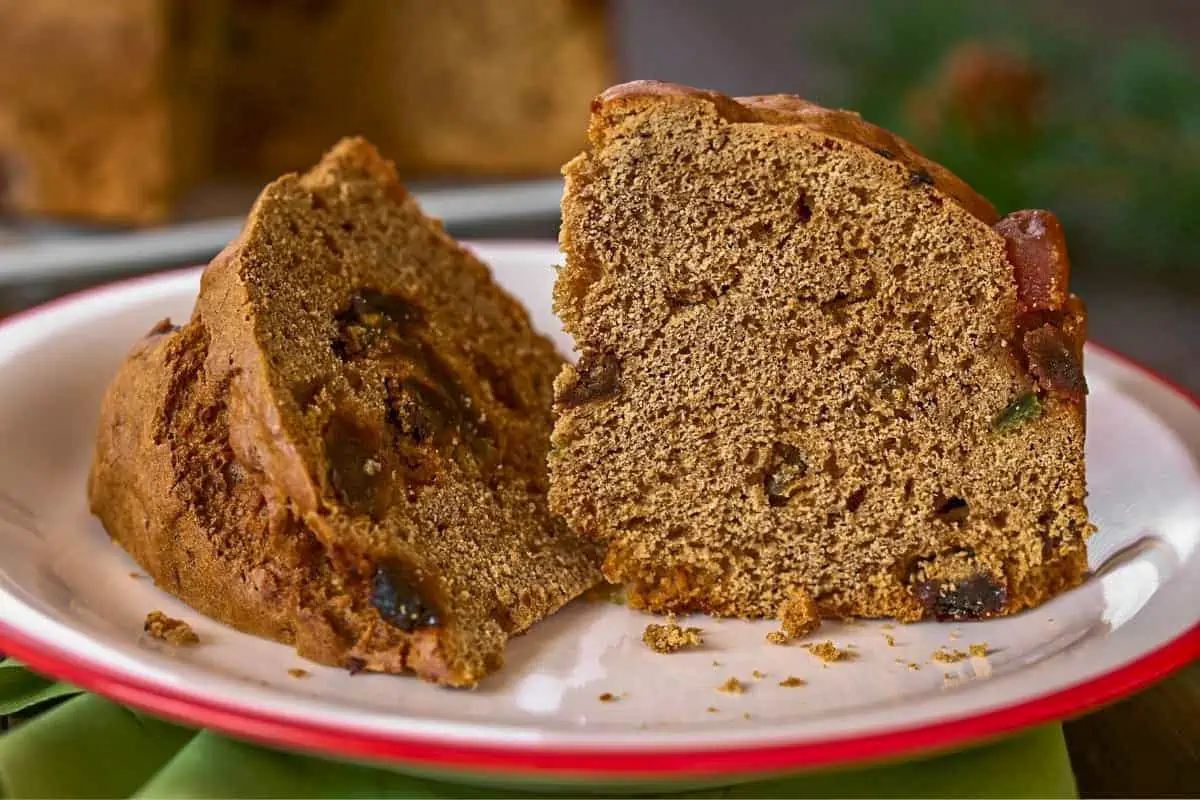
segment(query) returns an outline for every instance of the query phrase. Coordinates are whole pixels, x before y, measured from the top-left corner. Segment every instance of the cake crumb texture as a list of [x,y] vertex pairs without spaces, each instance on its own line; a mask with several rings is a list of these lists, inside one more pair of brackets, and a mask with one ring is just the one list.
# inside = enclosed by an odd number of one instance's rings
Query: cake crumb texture
[[1068,287],[1069,264],[1063,231],[1050,211],[1019,211],[1001,218],[986,199],[902,140],[849,112],[825,109],[793,96],[731,97],[672,84],[642,81],[611,88],[593,102],[588,150],[567,164],[560,242],[566,258],[555,285],[554,306],[580,354],[556,379],[550,503],[573,529],[604,544],[606,577],[626,584],[629,604],[650,610],[765,618],[794,613],[800,629],[818,617],[971,620],[1020,612],[1082,582],[1086,569],[1083,345],[1087,312]]

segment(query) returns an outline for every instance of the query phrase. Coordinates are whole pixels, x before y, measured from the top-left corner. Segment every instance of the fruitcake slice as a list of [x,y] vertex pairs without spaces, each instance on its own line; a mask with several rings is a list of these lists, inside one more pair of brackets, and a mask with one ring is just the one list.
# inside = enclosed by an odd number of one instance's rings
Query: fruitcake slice
[[627,583],[633,604],[657,611],[701,610],[728,615],[796,617],[803,614],[967,619],[1017,612],[1079,583],[1085,573],[1084,386],[1081,363],[1085,310],[1068,292],[1068,261],[1061,227],[1048,211],[1019,212],[999,221],[992,206],[944,168],[920,156],[908,143],[849,112],[828,110],[792,96],[733,98],[670,84],[637,81],[610,89],[592,104],[589,150],[567,164],[561,242],[566,259],[555,288],[555,305],[581,356],[557,378],[550,503],[575,529],[606,544],[606,577]]
[[[546,473],[552,382],[562,362],[550,342],[532,330],[525,310],[493,282],[487,268],[424,216],[374,149],[362,140],[345,140],[304,177],[286,176],[268,186],[256,202],[242,235],[207,267],[192,321],[152,346],[173,357],[171,378],[151,369],[164,391],[129,391],[136,380],[120,381],[106,401],[91,489],[94,510],[161,585],[196,607],[246,630],[295,643],[302,655],[355,670],[412,671],[449,685],[470,685],[501,663],[505,641],[600,580],[596,546],[577,538],[548,513]],[[145,492],[137,458],[166,448],[189,452],[190,463],[172,462],[178,481]],[[178,509],[207,543],[198,547],[171,532]],[[170,501],[169,513],[158,513],[154,494],[188,494]],[[152,415],[141,439],[125,423]],[[235,513],[205,514],[203,506],[236,506]]]

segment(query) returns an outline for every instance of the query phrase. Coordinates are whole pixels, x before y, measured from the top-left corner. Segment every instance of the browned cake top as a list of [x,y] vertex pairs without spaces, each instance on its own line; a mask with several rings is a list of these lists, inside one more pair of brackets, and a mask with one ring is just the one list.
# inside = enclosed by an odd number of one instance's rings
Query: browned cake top
[[610,87],[594,101],[590,135],[595,146],[606,139],[608,126],[619,125],[620,116],[648,102],[704,102],[713,105],[726,121],[778,125],[799,125],[870,149],[882,158],[896,160],[910,168],[913,180],[929,184],[942,192],[984,223],[991,225],[997,221],[998,215],[993,205],[945,167],[924,157],[910,143],[893,133],[864,120],[857,112],[825,108],[795,95],[781,94],[732,98],[722,94],[662,81],[638,80]]

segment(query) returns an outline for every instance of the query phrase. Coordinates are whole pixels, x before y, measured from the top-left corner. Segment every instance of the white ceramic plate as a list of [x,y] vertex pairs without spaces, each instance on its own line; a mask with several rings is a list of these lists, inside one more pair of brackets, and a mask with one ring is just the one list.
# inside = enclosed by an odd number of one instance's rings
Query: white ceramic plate
[[[161,715],[278,745],[414,769],[528,778],[696,778],[732,781],[771,772],[874,760],[951,747],[1076,713],[1128,693],[1196,658],[1200,645],[1200,406],[1179,391],[1105,350],[1089,348],[1089,505],[1099,531],[1090,542],[1090,561],[1097,574],[1079,589],[1020,617],[965,624],[826,624],[819,635],[856,652],[856,659],[826,666],[799,646],[776,647],[763,641],[774,623],[688,619],[705,630],[705,648],[662,656],[640,643],[647,617],[611,603],[579,601],[510,644],[507,666],[472,692],[445,690],[406,677],[357,675],[304,663],[286,647],[250,637],[202,617],[155,588],[88,514],[83,488],[101,393],[130,344],[162,316],[188,317],[200,273],[187,270],[112,285],[37,309],[0,326],[0,649],[44,672]],[[550,310],[554,244],[478,244],[501,282],[525,302],[539,327],[569,347]],[[190,621],[204,643],[175,650],[142,637],[142,619],[153,608]],[[948,664],[930,661],[933,650],[986,643],[991,655]],[[748,687],[742,695],[720,694],[716,686],[735,676]],[[790,675],[807,682],[798,688],[778,685]],[[310,670],[307,679],[288,675],[295,666]]]

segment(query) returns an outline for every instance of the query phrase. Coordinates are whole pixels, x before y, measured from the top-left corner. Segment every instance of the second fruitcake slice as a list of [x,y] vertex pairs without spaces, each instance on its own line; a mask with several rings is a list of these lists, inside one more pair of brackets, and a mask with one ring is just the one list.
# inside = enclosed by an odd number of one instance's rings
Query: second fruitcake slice
[[1084,454],[1083,307],[1067,290],[1068,266],[1061,228],[1049,212],[1019,212],[1000,221],[988,201],[902,140],[849,112],[831,111],[791,96],[739,98],[649,81],[614,87],[593,103],[589,150],[567,165],[561,240],[566,259],[555,289],[556,307],[581,356],[558,377],[550,503],[575,529],[606,543],[606,577],[628,584],[632,603],[647,609],[793,617],[811,607],[818,614],[968,619],[1017,612],[1078,583],[1086,570]]
[[507,639],[554,611],[601,579],[594,545],[575,536],[548,512],[546,461],[551,423],[551,382],[563,362],[551,343],[532,329],[526,311],[493,281],[487,268],[420,211],[387,162],[364,140],[344,140],[305,176],[284,176],[263,190],[241,235],[205,270],[193,318],[179,331],[161,325],[124,367],[105,401],[90,488],[92,506],[110,531],[165,588],[199,609],[245,630],[295,643],[303,655],[357,671],[412,672],[447,685],[471,685],[500,664]]

